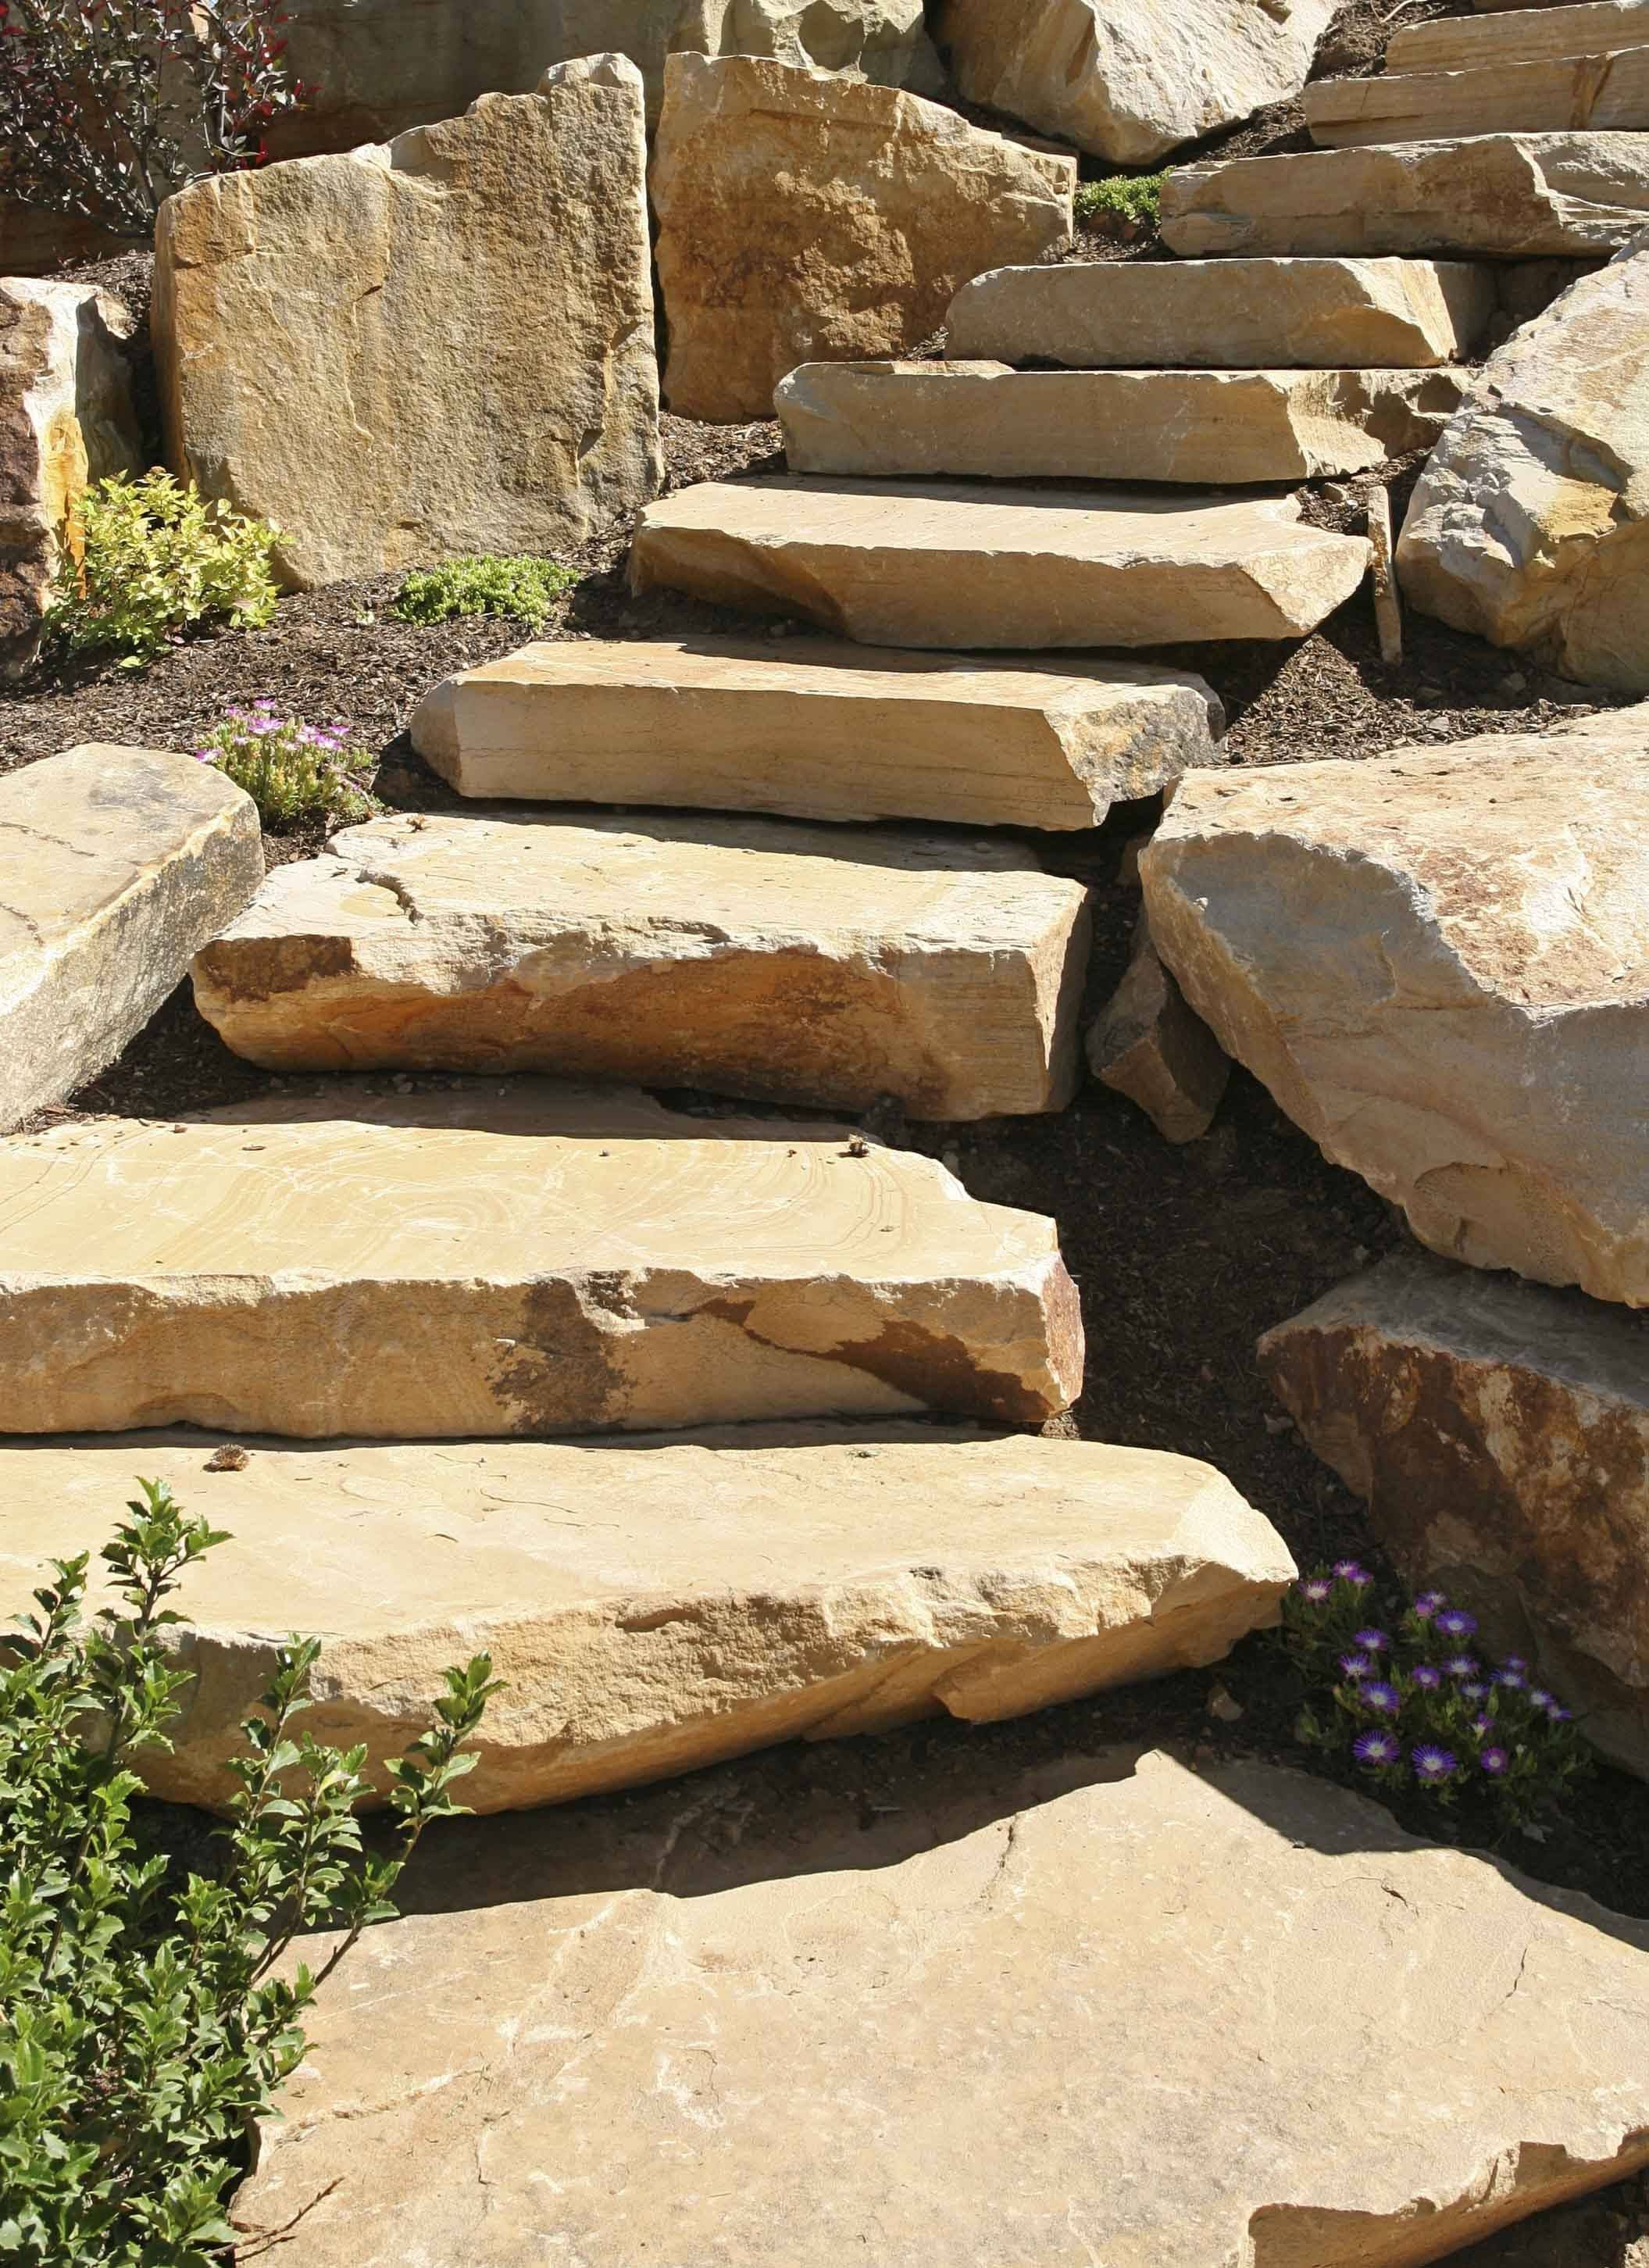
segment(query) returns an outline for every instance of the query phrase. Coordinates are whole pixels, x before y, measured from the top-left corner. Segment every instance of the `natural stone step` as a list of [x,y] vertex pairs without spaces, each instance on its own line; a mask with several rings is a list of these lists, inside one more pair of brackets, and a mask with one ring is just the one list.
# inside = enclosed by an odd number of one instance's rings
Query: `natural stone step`
[[406,1439],[645,1429],[746,1419],[937,1412],[1034,1425],[1066,1405],[1080,1386],[1082,1328],[1049,1220],[972,1201],[941,1166],[822,1124],[691,1117],[623,1090],[596,1092],[523,1080],[512,1086],[392,1100],[344,1084],[180,1123],[87,1120],[0,1145],[0,1432],[54,1432],[186,1424],[294,1435]]
[[276,1071],[394,1068],[531,1070],[865,1108],[890,1095],[913,1116],[951,1120],[1063,1108],[1077,1083],[1076,1029],[1089,929],[1086,893],[1015,845],[961,838],[817,828],[775,821],[394,815],[341,833],[324,857],[278,867],[249,912],[194,962],[196,1005],[235,1051]]
[[0,1447],[0,1559],[26,1579],[48,1557],[98,1548],[139,1471],[232,1535],[187,1577],[184,1659],[195,1677],[168,1750],[146,1753],[140,1766],[155,1794],[219,1807],[235,1786],[224,1764],[273,1669],[276,1636],[294,1626],[325,1641],[312,1734],[340,1747],[365,1743],[373,1776],[432,1724],[444,1668],[485,1646],[507,1689],[492,1705],[463,1801],[480,1812],[558,1801],[691,1770],[778,1741],[872,1733],[934,1713],[988,1722],[1221,1657],[1248,1629],[1272,1622],[1293,1565],[1276,1531],[1209,1465],[1142,1449],[888,1424],[735,1428],[609,1445],[521,1442],[301,1447],[254,1441],[239,1473],[211,1474],[212,1441],[185,1435]]
[[1649,45],[1615,53],[1489,65],[1469,70],[1316,82],[1305,89],[1301,99],[1312,138],[1318,144],[1343,145],[1500,133],[1523,133],[1580,129],[1640,130],[1649,124]]
[[282,2228],[289,2268],[415,2260],[513,2268],[560,2250],[588,2268],[688,2264],[1095,2268],[1416,2268],[1649,2161],[1649,1928],[1468,1852],[1416,1841],[1380,1805],[1304,1773],[1252,1760],[1197,1771],[1161,1752],[1123,1748],[1028,1766],[1001,1758],[896,1786],[891,1811],[718,1774],[689,1808],[669,1788],[579,1817],[458,1823],[431,1841],[401,1919],[367,1932],[306,2021],[311,2043],[235,2213],[250,2228]]
[[1015,363],[1046,362],[1071,368],[1417,369],[1443,364],[1470,351],[1490,322],[1496,299],[1492,270],[1481,264],[1388,259],[1279,259],[1161,262],[1098,261],[997,269],[966,284],[952,303],[946,320],[948,355]]
[[685,641],[568,641],[534,644],[446,681],[416,711],[409,729],[417,751],[463,795],[767,811],[836,821],[906,818],[1068,830],[1099,825],[1113,804],[1157,792],[1194,765],[1214,762],[1225,711],[1202,678],[1121,659],[1065,662],[1056,669],[991,659],[891,652],[873,655],[836,640],[696,638]]
[[38,1108],[60,1101],[107,1067],[180,983],[194,953],[252,902],[265,872],[259,819],[253,799],[214,769],[180,754],[88,744],[0,777],[0,1128],[12,1127]]
[[1367,543],[1302,525],[1292,498],[1159,497],[1144,490],[994,488],[783,479],[697,484],[659,502],[642,514],[630,558],[634,590],[672,587],[723,603],[800,615],[870,644],[948,648],[1146,645],[1204,640],[1299,637],[1355,592],[1367,570]]
[[1551,256],[1598,257],[1618,250],[1649,224],[1649,136],[1627,133],[1561,132],[1507,134],[1248,158],[1170,172],[1161,193],[1162,236],[1181,254],[1447,254],[1518,260]]
[[1529,5],[1528,0],[1513,0],[1514,12],[1495,16],[1437,18],[1395,31],[1387,48],[1386,70],[1394,74],[1462,71],[1482,67],[1605,55],[1620,49],[1649,43],[1649,0],[1584,0],[1575,5]]
[[1243,485],[1358,472],[1431,446],[1468,393],[1465,377],[1449,371],[1018,371],[997,362],[901,363],[806,363],[781,381],[774,398],[792,472],[877,477],[895,476],[1133,480],[1208,486]]

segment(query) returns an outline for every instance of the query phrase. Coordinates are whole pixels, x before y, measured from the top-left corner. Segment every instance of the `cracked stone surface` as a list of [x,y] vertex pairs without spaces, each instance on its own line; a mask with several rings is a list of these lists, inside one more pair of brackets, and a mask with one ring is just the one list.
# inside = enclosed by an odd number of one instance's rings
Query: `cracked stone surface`
[[278,2228],[314,2201],[282,2246],[293,2268],[378,2268],[423,2260],[522,2268],[562,2252],[595,2268],[659,2262],[835,2268],[847,2259],[1042,2268],[1421,2268],[1533,2213],[1627,2176],[1649,2159],[1649,1931],[1473,1856],[1416,1842],[1366,1800],[1277,1766],[1242,1763],[1199,1777],[1164,1753],[1114,1750],[1027,1771],[1000,1771],[917,1809],[864,1822],[754,1808],[721,1777],[600,1810],[438,1830],[404,1919],[370,1933],[320,1999],[307,2055],[236,2209],[242,2223]]
[[167,201],[158,219],[153,328],[171,464],[205,492],[278,523],[277,571],[299,588],[461,555],[553,550],[608,528],[658,491],[661,477],[641,77],[625,57],[599,55],[549,70],[534,95],[483,97],[465,116],[412,130],[386,145],[199,180]]
[[194,961],[195,1003],[234,1050],[275,1071],[401,1067],[528,1070],[863,1108],[890,1094],[915,1116],[949,1120],[1063,1108],[1077,1083],[1077,1027],[1090,924],[1082,885],[1048,874],[1020,845],[969,837],[813,828],[772,820],[563,819],[528,814],[501,816],[394,814],[339,834],[324,857],[278,867],[249,911]]
[[41,1107],[58,1102],[109,1064],[181,981],[194,952],[236,917],[254,896],[265,873],[259,820],[253,799],[216,770],[181,754],[88,744],[0,778],[0,1128],[14,1126]]
[[402,1101],[343,1082],[183,1122],[83,1121],[0,1145],[0,1431],[53,1433],[183,1424],[292,1435],[408,1439],[637,1430],[752,1419],[922,1412],[1036,1425],[1068,1405],[1081,1384],[1082,1336],[1077,1300],[1048,1219],[973,1201],[944,1167],[824,1123],[693,1117],[624,1089],[587,1090],[525,1080]]
[[1649,1154],[1644,1144],[1644,1097],[1649,1091],[1649,844],[1640,819],[1649,776],[1642,705],[1541,735],[1486,736],[1438,751],[1412,747],[1364,762],[1319,762],[1246,776],[1190,775],[1139,863],[1153,940],[1194,1008],[1333,1161],[1349,1167],[1402,1209],[1420,1241],[1446,1256],[1635,1306],[1649,1306]]
[[259,1441],[240,1472],[208,1476],[212,1441],[186,1435],[0,1444],[0,1559],[23,1587],[44,1558],[99,1547],[136,1471],[170,1481],[180,1503],[232,1534],[191,1575],[178,1657],[195,1675],[169,1751],[144,1752],[138,1767],[157,1795],[219,1807],[238,1785],[225,1769],[239,1725],[273,1675],[276,1646],[292,1626],[325,1639],[307,1729],[341,1748],[365,1742],[374,1773],[432,1725],[443,1668],[486,1647],[507,1688],[492,1704],[463,1802],[482,1812],[552,1802],[690,1771],[780,1740],[868,1734],[939,1713],[983,1723],[1219,1658],[1250,1629],[1272,1623],[1294,1567],[1273,1528],[1209,1465],[1145,1450],[887,1423],[862,1427],[744,1427],[609,1444],[500,1441],[302,1448]]

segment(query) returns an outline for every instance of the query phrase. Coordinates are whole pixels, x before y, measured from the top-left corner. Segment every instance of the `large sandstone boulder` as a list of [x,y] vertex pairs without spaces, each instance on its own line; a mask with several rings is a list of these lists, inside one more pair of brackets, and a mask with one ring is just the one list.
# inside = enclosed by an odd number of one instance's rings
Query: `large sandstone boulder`
[[1370,1505],[1375,1528],[1411,1589],[1438,1587],[1479,1615],[1496,1652],[1520,1650],[1577,1712],[1586,1736],[1619,1763],[1649,1778],[1649,1318],[1417,1255],[1398,1256],[1342,1286],[1260,1342],[1261,1367],[1310,1443]]
[[254,896],[264,873],[260,821],[252,799],[211,768],[180,754],[89,744],[0,777],[0,1128],[12,1127],[40,1108],[60,1101],[107,1066],[185,977],[192,954],[238,916]]
[[1337,11],[1336,0],[1046,0],[1035,6],[1003,4],[1003,0],[938,0],[936,33],[963,94],[1116,164],[1139,166],[1298,92],[1306,81],[1320,40]]
[[1649,1074],[1649,839],[1641,821],[1649,780],[1649,710],[1596,717],[1548,736],[1493,736],[1361,762],[1322,762],[1247,774],[1190,775],[1140,863],[1152,937],[1193,1006],[1333,1160],[1354,1169],[1403,1209],[1420,1240],[1443,1254],[1637,1306],[1649,1305],[1649,1148],[1643,1138]]
[[71,568],[80,549],[74,510],[89,482],[143,468],[142,443],[133,406],[127,343],[134,328],[129,310],[92,286],[0,280],[0,679],[21,674],[38,652],[42,621],[64,562]]
[[1398,570],[1408,600],[1419,608],[1501,644],[1528,652],[1562,675],[1649,692],[1649,249],[1623,254],[1609,267],[1579,281],[1489,360],[1479,394],[1449,423],[1414,492],[1397,550]]
[[976,129],[951,111],[912,95],[766,62],[673,56],[651,180],[659,218],[658,263],[669,342],[664,387],[668,407],[684,416],[723,423],[769,416],[775,384],[800,362],[900,353],[917,345],[939,325],[956,291],[968,277],[1001,263],[1037,260],[1071,233],[1076,163]]
[[280,524],[276,565],[299,588],[467,553],[552,549],[609,526],[655,494],[661,480],[640,76],[629,62],[609,55],[556,68],[532,96],[484,98],[466,116],[412,132],[382,146],[202,180],[166,202],[158,228],[154,330],[172,463],[205,491]]

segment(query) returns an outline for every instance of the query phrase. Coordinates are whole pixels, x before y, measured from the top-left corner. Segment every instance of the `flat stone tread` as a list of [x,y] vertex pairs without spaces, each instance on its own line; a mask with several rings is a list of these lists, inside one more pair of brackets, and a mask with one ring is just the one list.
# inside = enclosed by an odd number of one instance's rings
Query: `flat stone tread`
[[1388,44],[1385,69],[1388,74],[1405,75],[1601,55],[1649,42],[1649,0],[1584,0],[1575,5],[1532,5],[1525,1],[1505,12],[1443,18],[1397,29]]
[[1503,132],[1561,131],[1581,124],[1600,130],[1639,130],[1649,122],[1649,41],[1605,56],[1552,57],[1518,63],[1493,62],[1477,69],[1317,81],[1305,89],[1301,99],[1307,124],[1316,140],[1374,144]]

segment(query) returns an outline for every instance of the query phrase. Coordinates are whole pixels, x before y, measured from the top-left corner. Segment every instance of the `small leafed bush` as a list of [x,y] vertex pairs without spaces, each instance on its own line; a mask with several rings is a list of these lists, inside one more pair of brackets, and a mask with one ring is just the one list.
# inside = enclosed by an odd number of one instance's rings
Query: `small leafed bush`
[[535,556],[481,556],[447,562],[431,570],[409,572],[390,610],[396,617],[409,622],[433,622],[461,616],[490,615],[518,619],[535,630],[541,628],[561,598],[579,580],[577,571]]
[[[88,1623],[82,1613],[89,1557],[57,1562],[0,1657],[0,2260],[18,2268],[206,2268],[232,2240],[226,2195],[246,2169],[247,2134],[306,2051],[302,2012],[366,1926],[394,1914],[389,1892],[430,1821],[460,1811],[451,1788],[475,1760],[464,1749],[496,1690],[486,1655],[447,1673],[436,1726],[390,1769],[397,1833],[384,1854],[367,1851],[357,1815],[367,1751],[322,1749],[297,1728],[318,1643],[295,1639],[279,1653],[277,1671],[230,1768],[239,1782],[218,1869],[178,1881],[165,1853],[148,1849],[132,1804],[141,1784],[126,1760],[141,1749],[161,1747],[190,1674],[175,1667],[158,1634],[184,1618],[163,1604],[188,1565],[225,1538],[202,1520],[186,1520],[164,1484],[145,1484],[102,1554],[121,1605]],[[298,1933],[324,1927],[342,1933],[320,1976],[275,1973]]]
[[283,718],[269,703],[261,701],[248,709],[231,708],[195,753],[201,761],[215,765],[254,799],[265,826],[275,833],[316,815],[341,824],[353,824],[381,808],[365,784],[371,762],[342,725],[313,725],[300,718]]
[[1146,175],[1119,175],[1078,185],[1075,200],[1075,213],[1078,225],[1092,228],[1121,222],[1146,235],[1153,232],[1159,225],[1161,191],[1167,173]]
[[239,514],[156,470],[134,482],[121,475],[92,485],[77,505],[75,539],[63,563],[62,593],[48,615],[48,646],[59,659],[106,651],[119,655],[121,667],[141,669],[188,630],[205,624],[259,627],[271,620],[277,600],[269,562],[278,531],[269,523]]

